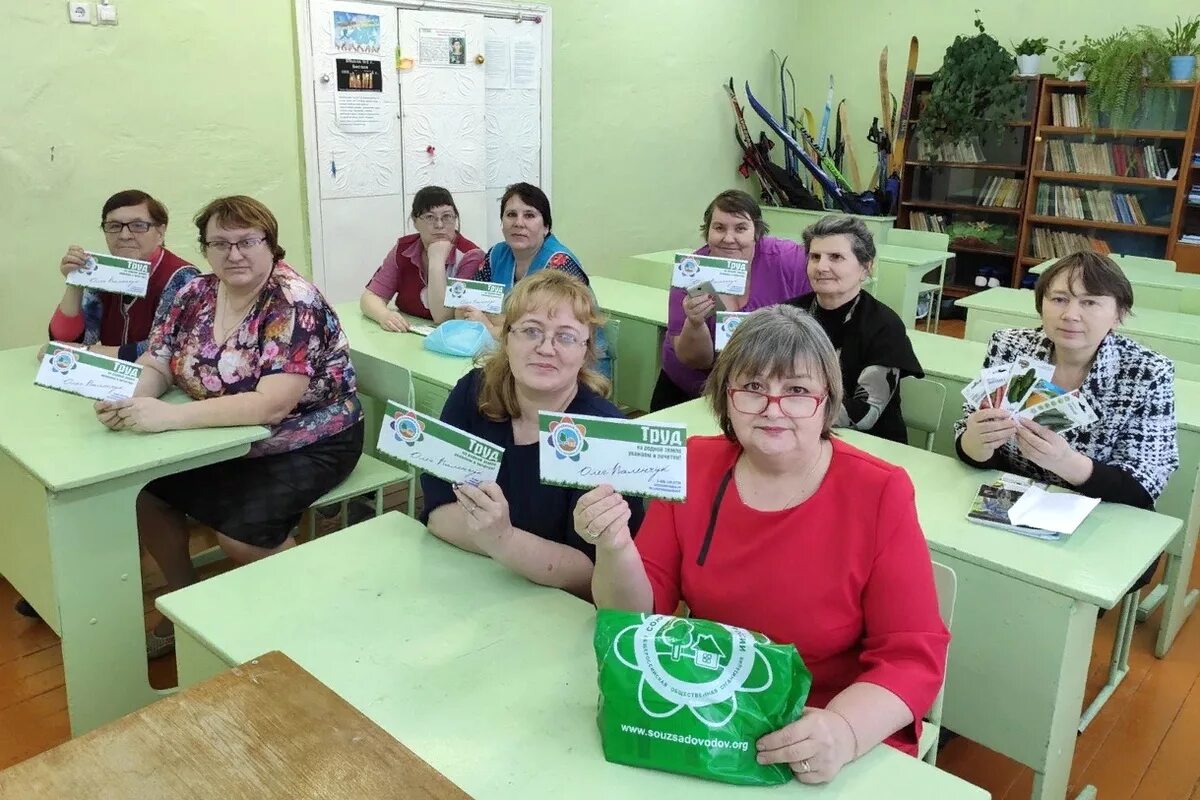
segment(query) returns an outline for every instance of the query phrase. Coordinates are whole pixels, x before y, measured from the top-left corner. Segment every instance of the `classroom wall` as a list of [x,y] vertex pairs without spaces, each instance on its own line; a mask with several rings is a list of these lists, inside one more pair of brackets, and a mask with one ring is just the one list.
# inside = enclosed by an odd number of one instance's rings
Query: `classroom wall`
[[[199,259],[189,218],[204,202],[221,193],[244,192],[261,198],[277,213],[290,262],[303,272],[309,269],[291,0],[118,0],[119,26],[68,25],[63,2],[32,3],[8,14],[0,62],[11,79],[0,97],[5,132],[0,144],[0,222],[9,233],[9,249],[0,259],[0,348],[39,342],[62,287],[57,264],[68,244],[104,247],[97,225],[100,205],[112,190],[138,186],[164,199],[173,215],[167,243],[185,256]],[[694,242],[703,206],[720,190],[741,183],[731,115],[721,84],[730,75],[758,86],[775,102],[770,51],[798,38],[799,5],[792,0],[756,0],[752,8],[725,0],[665,0],[661,3],[554,1],[553,194],[557,232],[587,264],[617,254],[645,252]]]
[[[869,178],[877,151],[865,138],[873,117],[880,114],[879,60],[881,48],[888,46],[890,88],[899,101],[901,97],[911,35],[919,38],[918,74],[930,74],[941,65],[945,51],[957,35],[974,35],[974,9],[979,7],[986,30],[1008,48],[1025,37],[1047,37],[1052,45],[1088,36],[1108,35],[1123,26],[1143,24],[1164,27],[1174,22],[1176,15],[1194,13],[1183,4],[1166,0],[1144,0],[1134,5],[1116,0],[1097,0],[1047,3],[1043,0],[978,0],[968,3],[957,0],[923,0],[919,5],[891,4],[873,0],[844,0],[836,3],[805,3],[800,35],[791,51],[792,60],[801,60],[807,69],[793,70],[801,100],[819,116],[824,104],[830,72],[834,73],[836,102],[845,97],[854,150],[865,182]],[[1053,72],[1052,52],[1045,54],[1040,65],[1043,72]]]

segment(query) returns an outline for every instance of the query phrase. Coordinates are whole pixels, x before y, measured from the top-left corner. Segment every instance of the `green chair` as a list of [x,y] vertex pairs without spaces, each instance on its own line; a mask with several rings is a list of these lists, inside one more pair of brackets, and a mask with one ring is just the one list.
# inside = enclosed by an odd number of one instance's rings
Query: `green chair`
[[1150,268],[1161,269],[1172,272],[1177,271],[1176,262],[1166,259],[1155,258],[1140,256],[1115,254],[1111,257],[1123,266],[1134,266],[1144,268]]
[[[892,228],[887,233],[887,243],[892,245],[945,252],[949,249],[949,234],[915,230]],[[925,319],[926,331],[935,331],[940,320],[940,309],[945,276],[946,263],[944,259],[937,271],[938,275],[936,283],[924,282],[920,284],[919,295],[931,295],[931,305]]]
[[903,419],[906,427],[922,432],[924,436],[924,448],[932,453],[936,433],[939,428],[944,406],[946,393],[945,386],[930,379],[907,377],[900,381],[901,408]]
[[[939,691],[929,712],[925,715],[918,747],[918,757],[932,766],[936,765],[939,737],[942,727],[942,718],[944,685]],[[932,565],[940,616],[948,630],[951,626],[953,617],[956,593],[956,574],[953,569],[934,561]]]

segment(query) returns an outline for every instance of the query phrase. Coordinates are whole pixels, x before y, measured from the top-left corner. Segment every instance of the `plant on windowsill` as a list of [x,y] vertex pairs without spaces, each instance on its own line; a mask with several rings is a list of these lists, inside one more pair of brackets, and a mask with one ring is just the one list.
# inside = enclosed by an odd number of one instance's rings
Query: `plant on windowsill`
[[1015,66],[1014,57],[993,37],[987,33],[976,9],[975,26],[978,32],[971,36],[958,36],[946,51],[942,66],[933,74],[929,99],[919,117],[918,134],[933,150],[977,137],[984,140],[1004,131],[1006,123],[1021,116],[1025,97],[1025,87],[1012,79]]

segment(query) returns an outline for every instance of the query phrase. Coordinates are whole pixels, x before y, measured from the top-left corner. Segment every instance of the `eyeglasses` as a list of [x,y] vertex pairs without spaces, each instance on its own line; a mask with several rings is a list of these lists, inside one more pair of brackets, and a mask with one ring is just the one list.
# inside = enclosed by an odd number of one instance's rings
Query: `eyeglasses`
[[[518,328],[513,328],[512,332],[516,334],[524,341],[539,347],[546,340],[546,333],[542,328],[533,326]],[[576,334],[569,331],[558,331],[551,338],[553,343],[556,347],[566,349],[584,345],[588,342],[587,338],[580,339]]]
[[133,233],[138,234],[145,233],[155,226],[155,223],[143,220],[134,220],[129,222],[109,221],[103,222],[100,227],[105,233],[114,234],[120,234],[126,226]]
[[243,254],[257,247],[267,241],[265,237],[248,237],[236,242],[230,242],[219,240],[210,241],[201,243],[206,250],[211,250],[223,256],[227,256],[235,246]]
[[777,403],[782,414],[790,418],[812,418],[823,402],[827,399],[827,395],[772,395],[751,390],[730,388],[726,391],[734,408],[741,413],[757,415],[764,413],[772,403]]
[[435,226],[439,225],[445,227],[453,226],[457,219],[457,214],[451,213],[444,214],[439,216],[435,216],[430,213],[419,215],[418,219],[428,225]]

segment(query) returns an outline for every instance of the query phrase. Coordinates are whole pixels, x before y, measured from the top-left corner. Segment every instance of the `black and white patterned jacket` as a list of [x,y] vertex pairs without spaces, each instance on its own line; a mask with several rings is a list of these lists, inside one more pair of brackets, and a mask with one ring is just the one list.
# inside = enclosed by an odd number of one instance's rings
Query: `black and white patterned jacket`
[[[1099,417],[1096,423],[1062,434],[1073,449],[1091,458],[1097,464],[1116,468],[1130,475],[1155,502],[1179,464],[1174,396],[1174,367],[1170,360],[1117,333],[1110,333],[1100,344],[1090,370],[1079,391]],[[983,367],[1011,362],[1021,355],[1052,362],[1053,344],[1041,329],[1002,329],[991,336]],[[1022,457],[1014,441],[997,450],[1008,470],[1051,483],[1065,485],[1062,479]],[[955,426],[956,440],[965,430],[966,416],[974,410],[964,404],[963,415]]]

